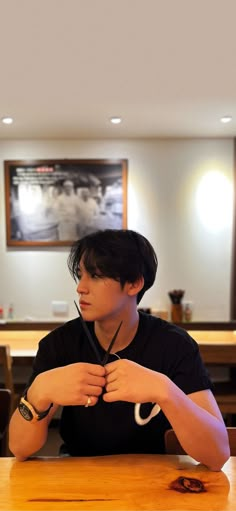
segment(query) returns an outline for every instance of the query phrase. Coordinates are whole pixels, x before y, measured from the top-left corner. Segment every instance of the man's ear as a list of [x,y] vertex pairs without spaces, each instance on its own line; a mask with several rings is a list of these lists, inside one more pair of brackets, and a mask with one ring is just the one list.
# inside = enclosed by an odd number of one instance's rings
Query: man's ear
[[128,295],[130,296],[134,296],[138,294],[143,287],[144,285],[144,280],[143,275],[136,280],[136,281],[132,283],[128,283]]

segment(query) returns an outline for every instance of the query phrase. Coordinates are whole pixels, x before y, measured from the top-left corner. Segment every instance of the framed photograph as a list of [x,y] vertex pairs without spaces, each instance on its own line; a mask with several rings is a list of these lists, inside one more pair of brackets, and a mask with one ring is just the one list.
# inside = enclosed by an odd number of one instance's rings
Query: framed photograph
[[5,161],[5,193],[7,246],[63,246],[70,245],[76,240],[96,230],[109,228],[116,229],[127,228],[127,160],[37,160]]

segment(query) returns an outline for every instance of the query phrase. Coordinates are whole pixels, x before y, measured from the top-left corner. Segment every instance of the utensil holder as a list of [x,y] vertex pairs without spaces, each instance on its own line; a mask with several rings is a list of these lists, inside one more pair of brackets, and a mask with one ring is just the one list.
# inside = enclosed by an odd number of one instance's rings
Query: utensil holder
[[171,320],[173,323],[177,323],[182,322],[183,318],[183,309],[182,304],[172,304],[171,307]]

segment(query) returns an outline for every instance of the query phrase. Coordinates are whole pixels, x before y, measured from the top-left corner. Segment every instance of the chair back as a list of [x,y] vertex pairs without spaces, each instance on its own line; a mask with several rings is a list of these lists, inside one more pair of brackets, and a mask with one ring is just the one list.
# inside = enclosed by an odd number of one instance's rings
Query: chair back
[[227,427],[227,431],[229,439],[230,450],[231,456],[236,456],[236,427]]
[[[165,444],[166,454],[175,454],[179,455],[184,454],[186,455],[186,453],[182,447],[173,429],[170,429],[165,432]],[[229,439],[230,451],[231,456],[236,456],[236,427],[226,427]]]
[[10,418],[11,412],[11,392],[7,389],[0,389],[0,456],[6,456],[8,453],[8,445],[7,447],[8,439],[7,430]]
[[165,432],[164,441],[165,439],[165,446],[166,454],[181,454],[186,455],[186,453],[182,447],[178,439],[174,430],[172,429],[170,429]]
[[5,388],[10,390],[11,394],[11,413],[14,411],[17,405],[17,400],[18,396],[15,393],[13,378],[12,367],[12,359],[10,353],[10,349],[9,345],[1,345],[0,348],[0,366],[2,366],[3,370],[3,380],[4,386]]
[[12,370],[12,359],[10,353],[10,349],[9,345],[1,345],[0,348],[0,364],[3,368],[3,372],[4,384],[5,388],[9,389],[11,392],[13,396],[14,394],[14,388]]

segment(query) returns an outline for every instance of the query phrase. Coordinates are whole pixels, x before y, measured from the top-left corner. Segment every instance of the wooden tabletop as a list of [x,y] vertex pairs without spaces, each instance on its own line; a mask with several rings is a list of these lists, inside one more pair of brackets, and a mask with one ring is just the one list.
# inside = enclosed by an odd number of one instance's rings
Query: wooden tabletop
[[5,511],[78,510],[121,510],[204,511],[208,510],[217,511],[236,511],[236,457],[231,457],[221,472],[212,472],[205,467],[196,463],[193,459],[187,456],[147,455],[121,455],[89,458],[33,458],[25,462],[18,462],[13,458],[0,458],[0,509]]

